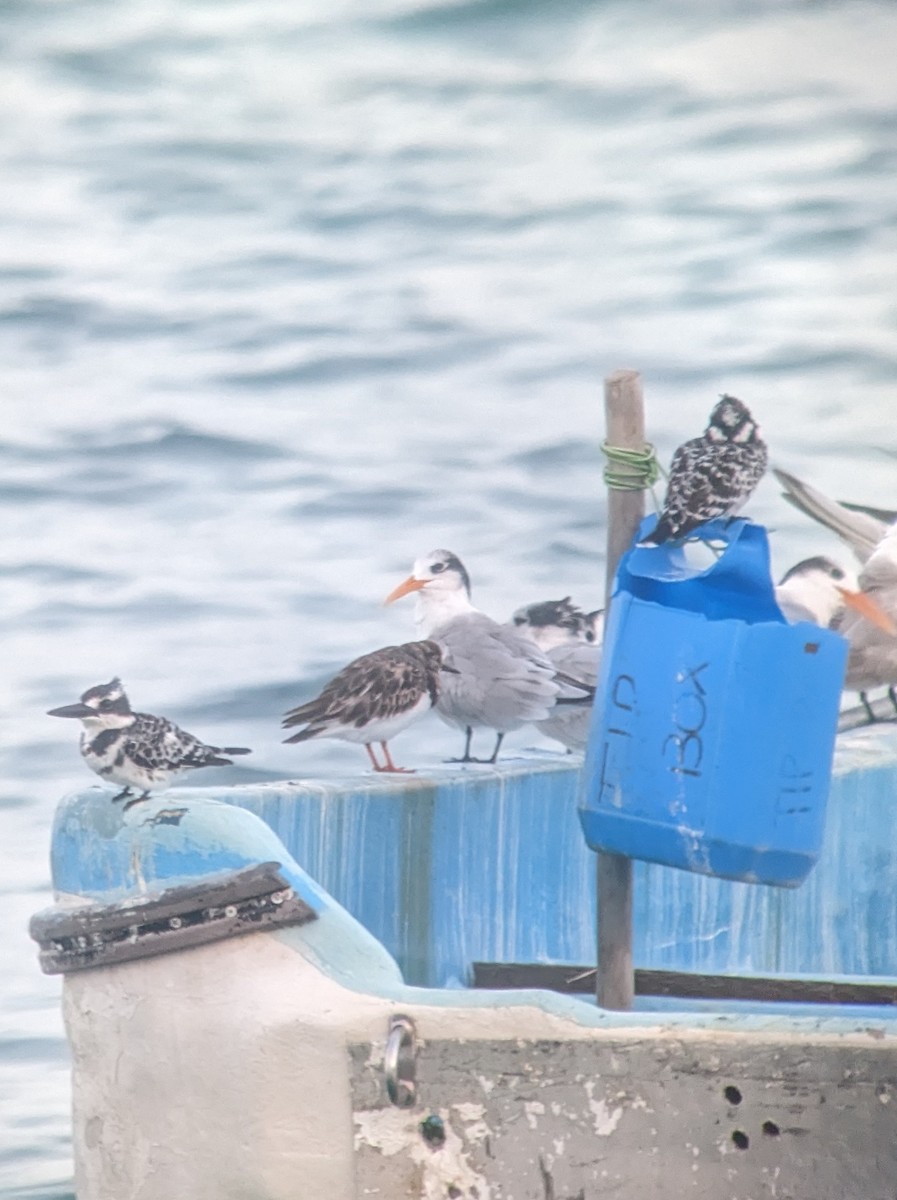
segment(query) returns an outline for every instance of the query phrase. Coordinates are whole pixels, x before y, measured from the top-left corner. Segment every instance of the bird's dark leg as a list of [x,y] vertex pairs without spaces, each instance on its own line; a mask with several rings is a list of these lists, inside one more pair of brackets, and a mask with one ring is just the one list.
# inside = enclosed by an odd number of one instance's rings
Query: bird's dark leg
[[392,759],[389,751],[387,742],[381,741],[380,743],[385,760],[385,766],[378,768],[381,772],[394,773],[414,773],[413,769],[397,767],[394,763]]
[[125,799],[131,795],[131,789],[129,785],[123,788],[119,793],[112,797],[112,802],[114,803]]
[[123,807],[123,811],[126,811],[136,804],[150,798],[150,792],[147,788],[143,793],[128,800]]
[[481,761],[470,757],[470,751],[473,729],[469,725],[466,729],[466,737],[463,755],[459,758],[451,758],[445,761],[451,763],[463,763],[476,762]]
[[383,770],[376,757],[373,751],[371,744],[365,742],[365,749],[367,752],[375,772],[379,772]]
[[464,751],[461,761],[471,761],[470,751],[472,738],[473,728],[469,725],[466,729],[466,737]]
[[897,693],[893,684],[888,689],[888,695],[891,701],[896,713],[897,713]]
[[492,755],[488,762],[489,763],[495,765],[503,739],[505,735],[503,732],[498,732],[494,750]]
[[873,710],[864,691],[859,691],[859,697],[860,701],[866,712],[869,723],[875,723],[877,719]]

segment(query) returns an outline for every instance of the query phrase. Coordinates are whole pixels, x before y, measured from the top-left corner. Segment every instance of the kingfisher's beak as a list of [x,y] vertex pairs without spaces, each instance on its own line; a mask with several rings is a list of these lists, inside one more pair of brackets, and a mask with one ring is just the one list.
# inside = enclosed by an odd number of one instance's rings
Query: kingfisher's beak
[[839,587],[838,589],[846,604],[888,634],[897,637],[897,622],[866,592],[855,592]]
[[412,575],[394,589],[385,599],[384,605],[388,605],[409,593],[420,590],[426,586],[427,580],[421,580],[417,579]]
[[83,703],[80,702],[64,706],[52,710],[48,710],[47,715],[69,718],[83,718],[97,715],[96,710]]

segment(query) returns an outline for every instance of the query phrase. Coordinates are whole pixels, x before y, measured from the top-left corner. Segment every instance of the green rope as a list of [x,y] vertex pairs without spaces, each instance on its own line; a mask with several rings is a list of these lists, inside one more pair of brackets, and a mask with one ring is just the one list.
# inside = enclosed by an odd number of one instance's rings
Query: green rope
[[608,462],[604,470],[604,480],[608,488],[626,491],[640,491],[653,487],[660,477],[661,469],[657,460],[654,447],[649,442],[640,450],[609,446],[605,440],[601,448]]

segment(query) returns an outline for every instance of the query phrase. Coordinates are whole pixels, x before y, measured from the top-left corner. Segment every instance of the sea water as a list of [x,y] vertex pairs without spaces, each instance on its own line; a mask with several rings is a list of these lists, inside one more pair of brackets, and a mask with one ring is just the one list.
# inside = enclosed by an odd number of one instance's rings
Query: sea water
[[[466,562],[479,606],[503,619],[524,602],[566,596],[595,608],[603,593],[602,377],[624,365],[643,372],[650,437],[666,463],[679,441],[699,433],[719,392],[742,396],[760,421],[774,461],[837,496],[897,508],[897,98],[892,65],[897,16],[889,3],[659,3],[391,0],[283,4],[273,0],[6,0],[0,46],[0,354],[0,514],[2,970],[0,974],[0,1197],[59,1199],[71,1195],[68,1070],[56,979],[41,977],[26,921],[51,900],[47,854],[53,809],[62,793],[92,781],[77,753],[77,727],[43,714],[118,673],[137,708],[164,713],[211,742],[254,747],[238,767],[196,777],[206,784],[366,770],[363,751],[336,743],[283,746],[278,719],[354,656],[414,636],[410,601],[385,610],[380,602],[429,548],[448,547]],[[783,502],[770,475],[747,511],[770,526],[777,572],[811,553],[848,553]],[[460,738],[432,718],[395,740],[396,759],[418,767],[460,750]],[[508,738],[508,750],[542,744],[531,729]]]

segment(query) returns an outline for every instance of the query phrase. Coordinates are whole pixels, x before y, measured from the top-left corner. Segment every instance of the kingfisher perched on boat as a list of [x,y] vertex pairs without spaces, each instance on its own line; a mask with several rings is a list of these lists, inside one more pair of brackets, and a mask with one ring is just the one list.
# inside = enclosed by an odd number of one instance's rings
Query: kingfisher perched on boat
[[746,405],[735,397],[724,394],[713,409],[705,433],[680,445],[673,455],[664,506],[655,528],[643,539],[643,544],[661,544],[686,538],[705,523],[715,518],[735,516],[741,509],[766,471],[768,453],[758,427]]
[[[50,710],[47,715],[80,719],[83,725],[80,743],[81,754],[88,766],[102,778],[123,787],[113,798],[114,802],[126,800],[125,808],[149,797],[151,792],[164,790],[185,774],[200,767],[231,765],[231,759],[223,756],[249,754],[251,750],[240,747],[216,747],[205,744],[164,717],[132,711],[121,682],[117,677],[107,683],[88,688],[81,696],[79,702]],[[133,796],[133,789],[139,789],[140,794]]]
[[[394,765],[387,742],[435,705],[439,695],[442,671],[453,671],[452,667],[443,661],[443,649],[433,641],[424,640],[383,648],[360,657],[349,664],[330,681],[316,698],[289,711],[281,721],[284,729],[306,724],[305,729],[285,739],[288,744],[318,738],[332,738],[364,745],[375,772],[403,773],[411,769]],[[373,742],[380,742],[385,764],[379,763],[372,748]]]

